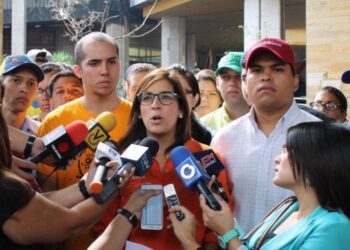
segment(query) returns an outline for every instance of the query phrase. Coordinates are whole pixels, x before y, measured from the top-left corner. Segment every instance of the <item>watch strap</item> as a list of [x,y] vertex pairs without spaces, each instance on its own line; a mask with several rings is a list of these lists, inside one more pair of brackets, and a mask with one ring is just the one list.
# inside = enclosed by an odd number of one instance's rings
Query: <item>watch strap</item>
[[32,149],[34,142],[36,138],[35,136],[31,135],[29,135],[23,154],[24,158],[26,159],[31,156]]
[[227,243],[228,245],[229,241],[236,237],[239,237],[239,233],[237,229],[232,229],[230,230],[223,235],[222,236],[218,236],[218,238],[219,244],[221,248],[226,249],[227,247]]
[[79,189],[81,193],[84,197],[86,199],[90,198],[91,196],[87,189],[85,184],[85,180],[83,179],[82,178],[79,182]]
[[136,225],[140,222],[139,221],[135,214],[132,213],[128,210],[124,208],[119,208],[118,210],[117,208],[116,214],[120,214],[127,218],[127,220],[131,223],[133,227],[138,226]]

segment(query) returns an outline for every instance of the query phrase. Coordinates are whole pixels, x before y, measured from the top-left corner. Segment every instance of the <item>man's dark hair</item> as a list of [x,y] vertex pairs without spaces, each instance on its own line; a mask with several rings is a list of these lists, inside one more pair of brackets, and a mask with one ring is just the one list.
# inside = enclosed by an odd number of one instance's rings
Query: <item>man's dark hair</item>
[[57,73],[63,70],[64,68],[61,63],[53,62],[49,62],[42,64],[39,66],[43,72],[45,74],[53,72],[56,72]]
[[73,77],[77,79],[78,79],[82,86],[82,80],[78,77],[76,76],[72,70],[64,70],[54,75],[50,80],[48,86],[48,94],[51,99],[53,93],[55,82],[56,84],[57,80],[63,77]]

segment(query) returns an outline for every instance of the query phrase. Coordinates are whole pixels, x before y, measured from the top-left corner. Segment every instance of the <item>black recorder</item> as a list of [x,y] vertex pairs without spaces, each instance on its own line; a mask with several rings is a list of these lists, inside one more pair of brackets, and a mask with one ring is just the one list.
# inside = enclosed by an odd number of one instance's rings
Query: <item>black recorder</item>
[[[163,187],[165,198],[168,208],[176,207],[180,206],[180,203],[173,184],[169,184]],[[176,211],[178,212],[175,212],[176,218],[180,221],[184,219],[185,217],[184,213],[180,211]]]

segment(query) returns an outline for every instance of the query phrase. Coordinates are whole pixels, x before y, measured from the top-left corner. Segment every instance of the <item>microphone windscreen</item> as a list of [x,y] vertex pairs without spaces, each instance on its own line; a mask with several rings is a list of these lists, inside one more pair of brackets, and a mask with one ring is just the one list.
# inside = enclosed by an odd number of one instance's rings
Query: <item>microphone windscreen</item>
[[151,137],[146,137],[140,141],[138,145],[148,147],[152,156],[155,156],[159,149],[159,144],[157,140],[155,138]]
[[102,113],[96,118],[96,121],[108,132],[109,132],[114,128],[115,128],[117,122],[115,116],[110,112],[106,111]]
[[185,159],[191,157],[191,154],[186,147],[182,146],[179,146],[175,148],[170,152],[170,156],[172,163],[173,161],[174,166],[177,166],[181,164],[184,160]]
[[65,127],[65,129],[68,135],[74,144],[74,145],[78,145],[82,143],[87,136],[88,134],[88,129],[84,122],[80,120],[76,120]]

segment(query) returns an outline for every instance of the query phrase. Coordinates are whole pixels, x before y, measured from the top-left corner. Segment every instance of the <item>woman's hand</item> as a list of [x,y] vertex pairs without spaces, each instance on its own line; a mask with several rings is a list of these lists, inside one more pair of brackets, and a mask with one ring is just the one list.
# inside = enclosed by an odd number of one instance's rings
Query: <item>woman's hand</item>
[[143,207],[145,206],[147,202],[150,197],[159,195],[161,191],[157,190],[144,190],[138,189],[133,193],[124,207],[124,208],[128,210],[136,215],[139,220],[141,217]]
[[204,195],[200,195],[200,205],[202,209],[202,213],[203,219],[205,226],[209,228],[213,231],[218,235],[222,235],[234,228],[234,217],[232,212],[231,209],[226,202],[221,199],[218,195],[214,195],[217,199],[221,206],[221,210],[219,211],[212,210],[211,208],[207,206]]
[[[87,190],[89,190],[90,184],[93,180],[96,173],[97,165],[98,167],[99,162],[96,158],[91,164],[88,172],[83,177],[86,183]],[[107,169],[106,179],[108,179],[114,176],[116,172],[116,171],[120,165],[117,161],[110,161],[105,165]],[[130,178],[134,175],[135,169],[136,168],[132,168],[130,173],[129,173],[125,171],[123,172],[121,177],[119,180],[118,187],[121,188],[125,186],[129,182]]]
[[[196,249],[200,247],[200,244],[197,243],[196,238],[196,234],[198,223],[195,217],[189,210],[182,206],[171,208],[169,210],[169,218],[172,224],[168,227],[173,227],[174,233],[181,243],[184,249]],[[180,222],[176,217],[175,212],[178,212],[176,211],[180,211],[184,214],[184,218]]]
[[[11,168],[12,172],[13,172],[22,178],[28,181],[32,181],[34,178],[34,177],[31,173],[31,172],[33,169],[37,169],[37,165],[29,161],[21,159],[17,157],[12,155],[12,164]],[[24,171],[26,170],[30,170],[28,172]]]

